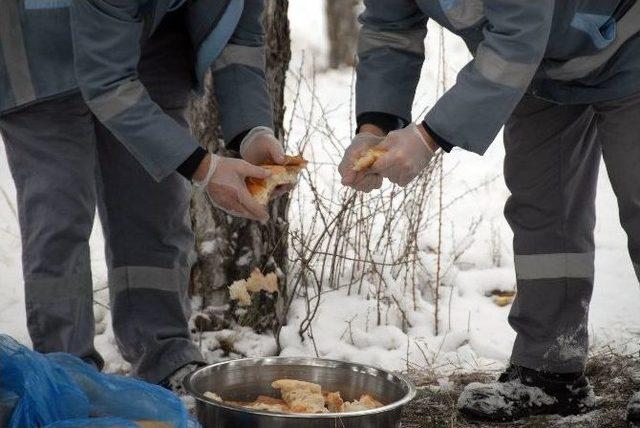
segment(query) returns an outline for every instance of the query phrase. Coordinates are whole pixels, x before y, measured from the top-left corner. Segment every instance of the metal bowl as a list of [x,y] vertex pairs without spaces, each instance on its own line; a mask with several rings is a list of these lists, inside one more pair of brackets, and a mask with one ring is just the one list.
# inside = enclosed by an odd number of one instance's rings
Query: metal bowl
[[[309,358],[272,357],[229,361],[204,367],[196,371],[185,379],[184,388],[196,399],[198,419],[205,428],[400,428],[401,408],[414,398],[416,391],[415,387],[406,377],[369,366],[339,361]],[[346,401],[357,399],[364,393],[368,393],[386,406],[366,411],[347,413],[304,414],[282,414],[248,409],[214,401],[205,397],[204,392],[211,391],[230,401],[253,401],[259,395],[275,395],[270,383],[283,378],[295,379],[319,384],[327,391],[340,391],[342,398]]]

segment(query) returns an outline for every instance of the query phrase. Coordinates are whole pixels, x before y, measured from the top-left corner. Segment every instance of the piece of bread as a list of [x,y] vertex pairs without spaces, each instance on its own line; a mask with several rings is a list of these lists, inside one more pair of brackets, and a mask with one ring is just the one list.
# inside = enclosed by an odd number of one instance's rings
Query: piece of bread
[[217,394],[213,392],[209,391],[207,391],[203,393],[204,397],[205,397],[214,401],[221,402],[223,402],[222,398]]
[[300,156],[286,156],[284,165],[261,165],[259,166],[270,171],[271,175],[266,179],[259,179],[250,177],[246,179],[246,184],[249,191],[254,198],[262,205],[267,205],[274,190],[279,186],[289,184],[295,184],[301,171],[306,167],[307,161]]
[[278,282],[276,274],[272,272],[265,275],[257,268],[254,268],[249,278],[246,279],[247,286],[246,287],[249,292],[254,293],[261,291],[265,291],[268,293],[274,293],[278,292]]
[[325,405],[329,412],[334,413],[340,413],[344,402],[341,397],[340,392],[322,392],[325,400]]
[[276,274],[272,272],[266,275],[262,274],[258,268],[254,268],[249,278],[233,282],[229,287],[229,291],[230,299],[237,301],[240,306],[249,306],[251,303],[251,293],[257,293],[261,291],[264,291],[268,293],[278,293],[278,282]]
[[386,151],[381,149],[376,149],[375,147],[369,149],[361,156],[354,162],[353,171],[360,172],[371,167],[380,157],[386,153]]
[[264,410],[279,413],[291,413],[291,410],[284,400],[262,395],[256,399],[256,401],[245,407],[252,409],[257,410]]
[[383,404],[374,399],[374,398],[367,394],[363,394],[359,400],[355,400],[351,402],[344,402],[341,408],[341,412],[347,413],[348,412],[353,412],[364,411],[378,408],[383,406]]
[[237,301],[239,306],[251,306],[251,297],[247,289],[247,284],[246,280],[240,280],[234,282],[228,287],[229,291],[229,296],[230,300]]
[[272,383],[272,387],[280,391],[282,398],[290,408],[293,413],[326,413],[325,400],[322,394],[320,385],[312,383],[290,379],[277,380]]

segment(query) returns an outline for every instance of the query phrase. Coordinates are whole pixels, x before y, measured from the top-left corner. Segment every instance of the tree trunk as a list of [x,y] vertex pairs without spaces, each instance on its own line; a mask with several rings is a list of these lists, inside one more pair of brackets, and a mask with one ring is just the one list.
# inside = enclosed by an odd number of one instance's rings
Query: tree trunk
[[329,64],[330,68],[335,69],[343,65],[350,66],[355,66],[355,58],[359,25],[357,21],[357,8],[359,4],[359,0],[326,0],[326,7],[327,29],[330,50],[329,55]]
[[[270,207],[271,220],[265,225],[242,219],[233,218],[212,206],[205,195],[194,195],[191,205],[192,220],[196,238],[197,261],[192,272],[191,291],[192,295],[200,297],[204,315],[196,319],[196,325],[204,331],[227,326],[231,320],[222,318],[221,312],[214,313],[206,308],[223,306],[228,300],[227,286],[236,280],[246,278],[256,266],[264,273],[276,272],[279,280],[280,296],[284,296],[286,291],[288,228],[287,214],[289,201],[286,195],[273,202]],[[273,101],[275,133],[282,140],[284,136],[283,120],[285,111],[284,100],[284,85],[290,58],[290,45],[289,26],[287,14],[289,0],[267,0],[264,18],[266,37],[267,64],[266,77]],[[209,77],[206,86],[206,96],[194,102],[191,113],[194,134],[203,146],[213,152],[229,156],[238,156],[237,153],[228,152],[220,140],[216,106],[212,89],[215,82]],[[276,301],[261,302],[262,308],[256,308],[256,316],[235,319],[260,331],[271,330],[277,325]]]

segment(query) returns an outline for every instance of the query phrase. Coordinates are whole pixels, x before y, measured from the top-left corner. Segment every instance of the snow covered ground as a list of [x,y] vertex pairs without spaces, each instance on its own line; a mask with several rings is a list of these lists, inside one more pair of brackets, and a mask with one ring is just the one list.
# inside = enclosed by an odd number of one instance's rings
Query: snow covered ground
[[[346,359],[401,370],[410,366],[440,369],[500,369],[508,358],[514,334],[507,324],[508,307],[497,307],[485,293],[494,289],[513,289],[515,282],[510,245],[511,233],[502,216],[502,208],[508,193],[502,178],[502,145],[499,137],[483,158],[459,150],[445,158],[444,204],[485,183],[447,208],[444,233],[445,250],[452,252],[452,236],[462,237],[471,223],[479,221],[478,229],[470,241],[467,250],[446,275],[441,300],[445,309],[441,318],[442,335],[433,335],[433,304],[427,296],[419,299],[418,307],[407,315],[413,326],[404,333],[394,316],[386,325],[377,326],[367,315],[375,303],[361,296],[348,296],[342,291],[324,294],[313,328],[318,353],[325,358]],[[596,231],[596,287],[591,308],[590,325],[593,347],[609,345],[625,350],[640,349],[640,291],[626,249],[626,238],[619,225],[615,199],[603,167],[597,201],[598,219]],[[346,145],[350,135],[351,70],[323,72],[326,48],[321,0],[291,0],[291,17],[294,57],[291,70],[298,70],[304,57],[303,72],[309,80],[316,69],[316,94],[337,137]],[[15,192],[5,159],[4,147],[0,145],[0,294],[0,330],[28,345],[20,268],[20,240],[15,208]],[[437,85],[436,75],[439,44],[439,29],[431,28],[427,44],[428,59],[416,100],[416,115],[434,102]],[[95,307],[98,333],[96,344],[106,358],[109,371],[126,371],[127,366],[118,355],[110,328],[108,311],[98,303]],[[300,299],[292,305],[289,326],[282,331],[283,355],[315,355],[311,341],[300,342],[297,332],[298,323],[305,313],[305,302]],[[335,167],[326,164],[336,161],[338,154],[316,133],[304,155],[322,167],[322,183],[328,189],[339,181]],[[270,354],[275,350],[273,339],[238,330],[209,335],[221,339],[234,337],[236,349],[246,355]],[[100,229],[97,223],[91,241],[95,289],[103,289],[107,283]],[[468,61],[469,55],[461,43],[447,36],[446,41],[448,83],[455,81],[455,71]],[[291,141],[304,136],[307,119],[294,115]],[[434,248],[436,236],[428,229],[419,238],[420,248]],[[311,104],[311,94],[302,91],[301,105]],[[109,302],[104,290],[96,294],[97,302]],[[289,103],[294,99],[292,83],[289,79]],[[213,351],[209,356],[214,359],[219,355]],[[429,214],[434,215],[434,207],[429,206]]]

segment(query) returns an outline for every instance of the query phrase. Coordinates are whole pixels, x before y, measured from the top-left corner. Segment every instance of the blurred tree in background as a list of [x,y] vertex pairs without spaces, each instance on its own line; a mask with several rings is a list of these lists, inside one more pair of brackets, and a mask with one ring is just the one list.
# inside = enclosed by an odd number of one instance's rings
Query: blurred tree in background
[[344,66],[354,66],[359,26],[357,20],[357,16],[360,6],[361,0],[326,0],[326,11],[327,33],[329,41],[329,68],[335,69]]

